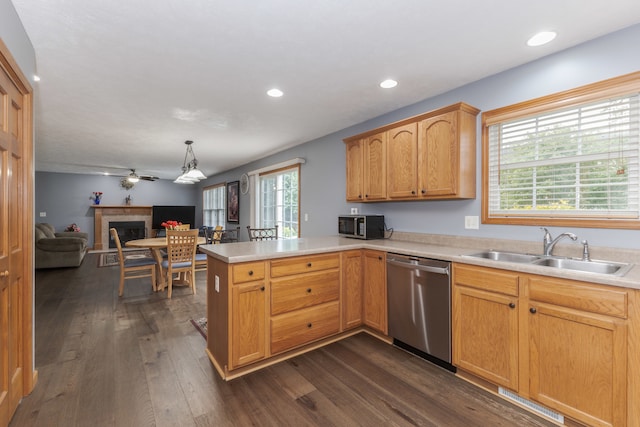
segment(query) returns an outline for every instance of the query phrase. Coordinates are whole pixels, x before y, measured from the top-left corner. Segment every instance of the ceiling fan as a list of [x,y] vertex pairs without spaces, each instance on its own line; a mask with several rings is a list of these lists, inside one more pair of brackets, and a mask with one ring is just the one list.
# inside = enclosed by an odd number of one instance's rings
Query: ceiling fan
[[153,181],[154,181],[160,178],[156,176],[146,175],[140,175],[136,174],[135,169],[130,169],[131,172],[126,177],[128,181],[132,183],[136,183],[140,181],[140,180]]

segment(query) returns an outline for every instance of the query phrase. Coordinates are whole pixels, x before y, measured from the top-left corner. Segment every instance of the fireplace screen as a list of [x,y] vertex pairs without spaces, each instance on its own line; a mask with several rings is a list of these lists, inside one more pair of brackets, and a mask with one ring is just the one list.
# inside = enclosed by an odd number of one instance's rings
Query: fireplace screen
[[[146,238],[145,221],[116,221],[114,222],[109,222],[109,228],[115,228],[116,230],[122,245],[124,245],[127,241]],[[116,246],[115,241],[110,236],[109,243],[109,248],[115,248]]]

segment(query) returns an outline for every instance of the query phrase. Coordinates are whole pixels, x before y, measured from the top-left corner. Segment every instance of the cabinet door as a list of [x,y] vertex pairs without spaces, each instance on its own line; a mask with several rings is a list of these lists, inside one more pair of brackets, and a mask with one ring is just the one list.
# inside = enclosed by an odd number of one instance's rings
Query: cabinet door
[[518,390],[518,322],[517,297],[454,285],[452,305],[453,313],[452,325],[453,333],[453,364],[494,383],[516,391]]
[[351,141],[346,146],[346,201],[363,201],[364,187],[363,181],[364,175],[364,155],[363,151],[364,144],[363,140]]
[[424,197],[450,195],[456,195],[458,187],[459,163],[457,124],[458,112],[450,112],[428,119],[422,120],[419,125],[419,136],[418,147],[419,157],[418,163],[420,194]]
[[386,257],[384,252],[372,251],[367,251],[364,251],[363,306],[364,323],[369,326],[387,335],[387,297],[386,274]]
[[238,285],[233,285],[232,293],[231,358],[231,365],[230,369],[262,359],[266,356],[266,287],[264,282],[254,282]]
[[388,171],[387,176],[388,194],[389,198],[407,198],[418,197],[418,170],[417,166],[418,160],[418,148],[417,123],[411,123],[400,127],[392,129],[387,132],[387,159]]
[[626,424],[627,328],[623,320],[543,303],[530,302],[527,314],[530,338],[529,362],[531,398],[543,404],[589,425],[598,426],[621,426]]
[[386,132],[383,132],[369,137],[365,139],[364,154],[364,199],[368,201],[375,200],[381,200],[386,199],[387,195],[386,181],[386,142],[387,136]]
[[341,296],[342,304],[342,328],[346,330],[355,327],[362,325],[363,308],[362,275],[363,268],[362,253],[359,249],[355,251],[349,251],[342,253],[342,292]]

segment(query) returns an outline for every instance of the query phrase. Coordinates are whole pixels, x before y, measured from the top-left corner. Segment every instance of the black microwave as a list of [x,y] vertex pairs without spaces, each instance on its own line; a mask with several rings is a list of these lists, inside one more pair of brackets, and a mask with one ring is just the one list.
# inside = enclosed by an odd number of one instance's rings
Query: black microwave
[[384,232],[385,228],[384,221],[384,215],[346,215],[338,217],[338,232],[340,236],[363,239],[380,239],[384,238]]

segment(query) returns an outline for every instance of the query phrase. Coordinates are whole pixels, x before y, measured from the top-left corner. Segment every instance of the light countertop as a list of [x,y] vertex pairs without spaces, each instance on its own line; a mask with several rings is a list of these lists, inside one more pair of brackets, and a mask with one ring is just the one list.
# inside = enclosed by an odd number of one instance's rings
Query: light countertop
[[[425,241],[410,241],[397,239],[363,240],[332,236],[295,239],[230,243],[200,246],[201,250],[210,256],[230,264],[255,261],[342,251],[354,249],[369,249],[390,252],[495,268],[500,268],[524,273],[537,274],[636,289],[640,289],[640,266],[636,265],[625,275],[621,277],[611,275],[573,271],[521,263],[516,263],[469,257],[467,255],[483,250],[496,248],[496,240],[486,239],[486,243],[475,239],[473,248],[463,239],[422,239]],[[613,255],[611,258],[596,258],[612,261],[620,260]],[[516,252],[526,252],[515,246],[509,250]]]

